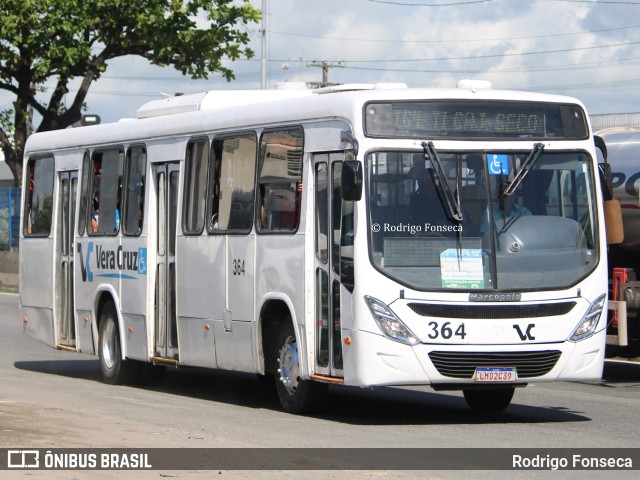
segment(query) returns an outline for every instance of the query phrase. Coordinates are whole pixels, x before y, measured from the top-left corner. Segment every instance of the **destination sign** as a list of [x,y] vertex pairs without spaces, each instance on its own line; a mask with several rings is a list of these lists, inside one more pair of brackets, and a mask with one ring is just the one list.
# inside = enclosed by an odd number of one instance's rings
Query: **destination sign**
[[390,102],[370,103],[365,106],[365,124],[366,134],[371,137],[433,139],[538,139],[556,139],[579,140],[588,138],[588,129],[583,109],[577,105],[527,102],[438,100],[421,102]]

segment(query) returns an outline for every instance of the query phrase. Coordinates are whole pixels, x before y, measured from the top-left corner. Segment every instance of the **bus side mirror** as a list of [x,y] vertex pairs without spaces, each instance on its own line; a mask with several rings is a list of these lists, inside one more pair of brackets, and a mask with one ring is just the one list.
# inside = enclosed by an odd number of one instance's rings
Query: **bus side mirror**
[[601,186],[603,193],[603,199],[606,201],[613,199],[613,188],[611,167],[609,163],[598,163],[598,170],[600,178]]
[[342,199],[345,201],[358,201],[362,198],[363,181],[362,164],[356,160],[343,161],[341,184],[342,194]]
[[608,156],[606,144],[603,138],[599,136],[596,135],[592,138],[594,138],[594,143],[596,148],[598,148],[601,152],[605,163],[607,162],[607,158]]
[[599,163],[598,168],[603,194],[604,206],[605,227],[607,242],[608,245],[621,244],[624,240],[624,227],[622,217],[621,202],[613,197],[613,192],[611,168],[610,164],[606,163]]

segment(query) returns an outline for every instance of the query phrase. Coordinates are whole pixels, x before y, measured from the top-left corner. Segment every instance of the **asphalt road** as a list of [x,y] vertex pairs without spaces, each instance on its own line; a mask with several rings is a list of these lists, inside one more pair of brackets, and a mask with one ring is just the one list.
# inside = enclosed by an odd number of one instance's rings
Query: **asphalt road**
[[[293,416],[281,412],[273,388],[253,375],[195,369],[170,369],[161,384],[144,388],[106,385],[100,382],[97,357],[52,349],[21,333],[17,295],[0,294],[0,448],[155,448],[174,447],[195,448],[310,447],[316,459],[325,456],[328,447],[471,448],[640,448],[640,364],[607,361],[603,382],[538,384],[517,390],[512,405],[503,413],[485,417],[470,411],[460,393],[436,393],[428,388],[384,388],[368,390],[332,386],[326,407],[315,416]],[[104,479],[111,478],[217,478],[385,478],[469,479],[474,478],[520,479],[537,478],[637,478],[638,472],[570,471],[366,471],[153,471],[122,474],[108,471],[62,471],[0,472],[0,478]]]

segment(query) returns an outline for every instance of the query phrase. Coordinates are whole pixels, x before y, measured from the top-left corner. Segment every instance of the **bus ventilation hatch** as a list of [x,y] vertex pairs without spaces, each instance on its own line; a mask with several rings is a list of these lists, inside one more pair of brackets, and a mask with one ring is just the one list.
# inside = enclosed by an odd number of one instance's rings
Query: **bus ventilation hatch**
[[477,367],[516,367],[518,378],[528,378],[541,376],[547,374],[556,364],[562,352],[555,350],[546,350],[531,352],[453,352],[435,351],[428,353],[431,361],[441,375],[454,378],[465,379],[472,379]]

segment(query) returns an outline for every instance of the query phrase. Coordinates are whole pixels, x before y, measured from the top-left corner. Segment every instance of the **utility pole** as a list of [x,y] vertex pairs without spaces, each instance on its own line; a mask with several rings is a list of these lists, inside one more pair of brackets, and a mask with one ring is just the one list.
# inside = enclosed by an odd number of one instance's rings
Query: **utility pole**
[[331,83],[328,81],[329,69],[332,68],[344,68],[343,62],[332,63],[324,61],[314,61],[306,66],[317,67],[322,68],[323,74],[322,78],[322,82],[307,82],[309,83],[317,88],[321,87],[325,87],[333,85],[339,85],[336,83]]
[[261,89],[267,89],[267,76],[266,72],[267,68],[267,62],[266,55],[267,57],[266,34],[266,28],[267,6],[267,0],[262,0],[262,19],[261,42],[262,51],[261,68]]

